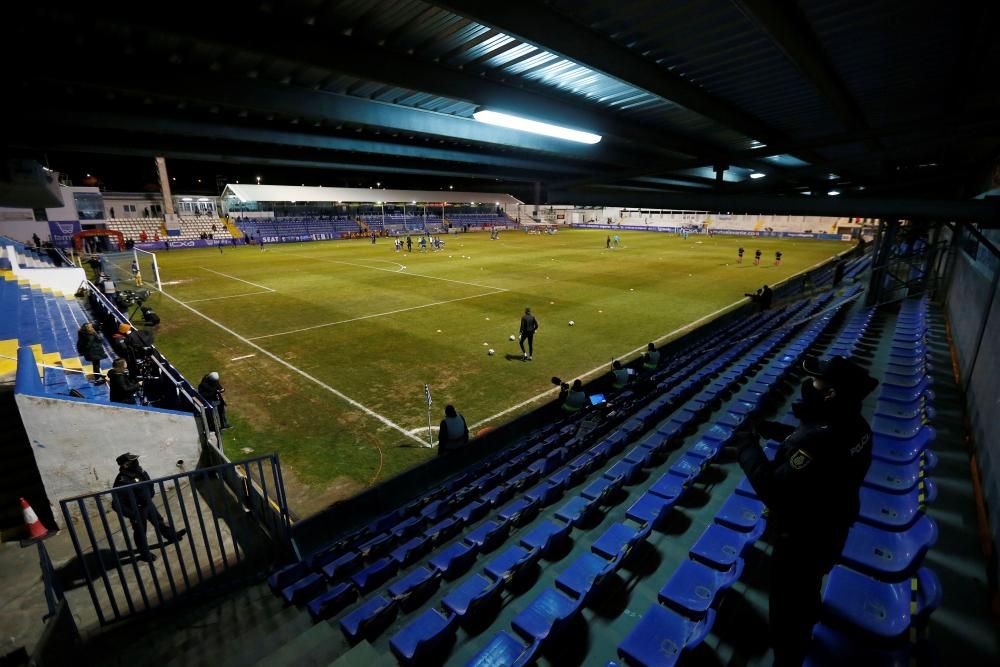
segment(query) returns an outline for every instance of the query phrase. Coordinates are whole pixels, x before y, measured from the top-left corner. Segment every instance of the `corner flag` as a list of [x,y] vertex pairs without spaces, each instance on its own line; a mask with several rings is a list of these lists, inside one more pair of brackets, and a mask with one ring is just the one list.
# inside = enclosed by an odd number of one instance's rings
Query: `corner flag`
[[425,384],[425,393],[426,403],[429,409],[432,404],[432,399],[428,384]]

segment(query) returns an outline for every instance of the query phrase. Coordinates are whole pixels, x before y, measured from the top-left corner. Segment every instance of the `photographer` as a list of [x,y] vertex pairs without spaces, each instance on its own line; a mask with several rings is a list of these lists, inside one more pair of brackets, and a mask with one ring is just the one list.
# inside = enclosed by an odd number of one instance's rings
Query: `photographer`
[[762,311],[770,308],[773,301],[773,291],[765,284],[753,294],[749,293],[744,293],[744,296],[749,297],[753,302],[757,303]]
[[112,341],[115,351],[126,359],[131,376],[136,379],[141,373],[140,365],[142,361],[148,357],[151,351],[152,343],[152,336],[150,332],[137,330],[131,324],[124,323],[119,326],[119,335],[114,337]]
[[214,371],[205,375],[202,379],[198,387],[199,394],[215,409],[217,416],[217,424],[222,429],[226,429],[231,428],[226,415],[226,402],[223,396],[225,389],[221,386],[219,373]]
[[108,378],[110,389],[110,402],[134,405],[140,404],[139,394],[140,390],[140,384],[131,378],[129,372],[126,359],[118,358],[113,361],[112,367],[108,374]]

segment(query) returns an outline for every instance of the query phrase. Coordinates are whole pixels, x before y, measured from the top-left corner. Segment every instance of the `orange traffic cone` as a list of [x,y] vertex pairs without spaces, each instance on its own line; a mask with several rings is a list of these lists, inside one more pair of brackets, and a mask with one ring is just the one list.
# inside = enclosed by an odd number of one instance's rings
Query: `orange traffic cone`
[[29,534],[29,539],[39,539],[47,535],[48,531],[40,521],[28,502],[24,498],[20,498],[24,522]]

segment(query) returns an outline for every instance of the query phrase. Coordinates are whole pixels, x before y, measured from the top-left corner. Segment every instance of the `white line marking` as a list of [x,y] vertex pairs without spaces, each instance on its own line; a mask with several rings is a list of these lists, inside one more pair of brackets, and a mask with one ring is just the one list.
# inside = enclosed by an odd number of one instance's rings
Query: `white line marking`
[[195,303],[216,300],[233,298],[265,294],[276,293],[273,289],[268,291],[261,291],[250,293],[243,293],[232,295],[205,298],[189,300],[183,303]]
[[256,356],[256,354],[247,354],[249,355],[245,355],[237,357],[231,359],[231,361],[236,361],[251,358]]
[[203,267],[198,267],[204,270],[225,277],[257,287],[270,292],[274,292],[275,290],[271,288],[255,283],[227,274]]
[[[554,387],[491,416],[472,424],[468,428],[472,430],[546,397],[559,391],[559,387]],[[694,327],[706,320],[744,303],[747,299],[743,298],[657,338],[651,342],[657,343]],[[593,375],[601,371],[608,372],[610,368],[609,363],[604,363],[580,375],[573,375],[574,379],[578,378],[582,379]],[[646,343],[637,348],[614,358],[623,359],[646,349]]]
[[257,336],[249,337],[248,340],[256,340],[286,335],[322,328],[369,319],[451,303],[501,293],[506,290],[498,290],[494,291],[482,293],[469,296],[446,300],[379,313],[310,326],[288,331],[281,332]]
[[373,270],[395,273],[401,273],[405,275],[477,287],[502,291],[510,291],[506,288],[502,288],[494,286],[451,279],[406,271],[405,273],[399,270],[394,270],[339,260],[335,260],[284,251],[279,254],[295,256],[306,259],[336,264],[340,264]]
[[[411,439],[423,444],[422,440],[412,435],[404,428],[353,399],[276,355],[270,352],[229,328],[167,293],[161,291],[161,294],[226,332],[276,362],[333,394],[344,401]],[[382,453],[378,445],[373,445],[379,452],[381,468]]]

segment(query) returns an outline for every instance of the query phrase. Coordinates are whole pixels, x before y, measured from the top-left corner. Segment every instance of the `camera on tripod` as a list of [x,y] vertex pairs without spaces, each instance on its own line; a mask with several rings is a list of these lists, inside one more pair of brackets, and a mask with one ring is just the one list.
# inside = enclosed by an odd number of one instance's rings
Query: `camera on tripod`
[[115,299],[118,308],[127,309],[135,305],[141,306],[150,296],[150,292],[144,289],[142,290],[124,290],[117,292]]

